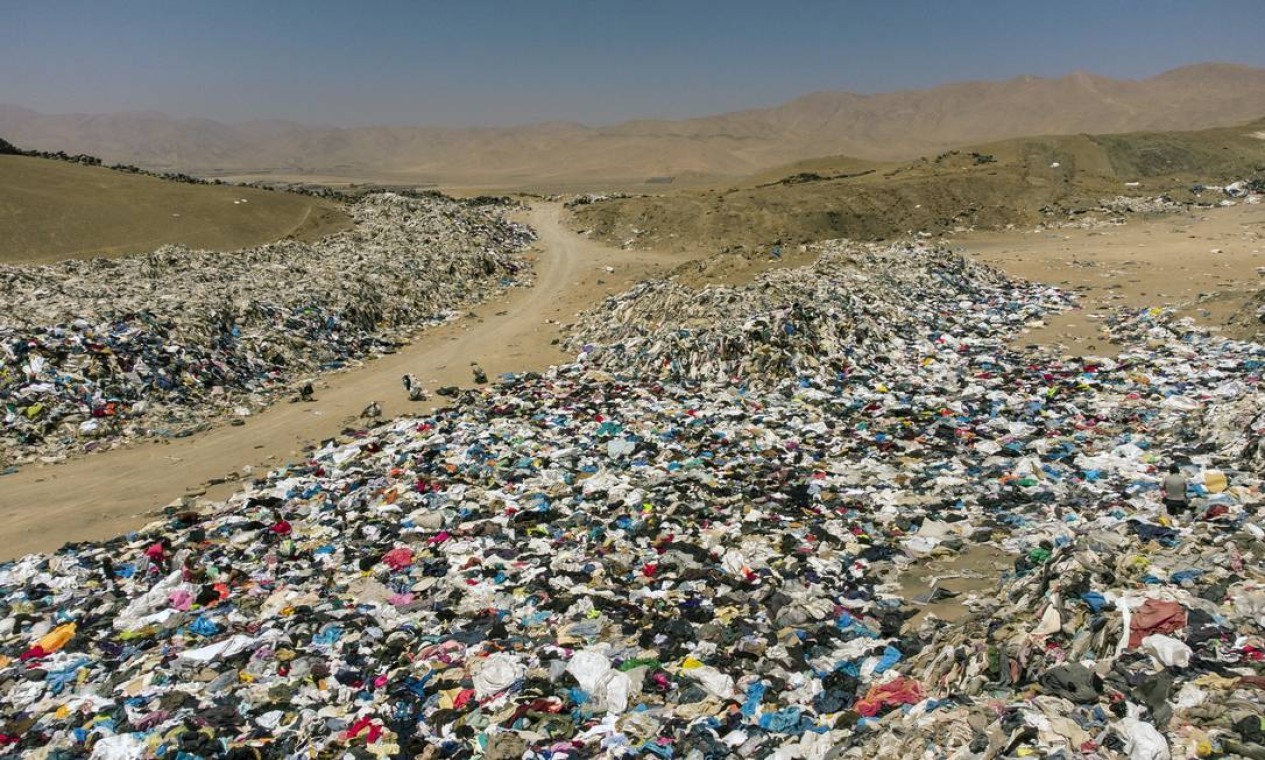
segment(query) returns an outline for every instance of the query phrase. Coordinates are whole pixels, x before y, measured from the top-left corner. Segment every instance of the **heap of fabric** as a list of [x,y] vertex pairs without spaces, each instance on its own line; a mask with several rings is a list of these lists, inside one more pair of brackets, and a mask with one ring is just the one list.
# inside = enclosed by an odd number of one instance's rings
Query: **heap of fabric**
[[[1039,314],[1046,294],[1000,283],[987,308],[968,298],[914,311],[922,329],[858,344],[842,376],[793,376],[776,383],[629,381],[579,363],[468,392],[450,409],[346,435],[269,474],[207,513],[175,511],[136,534],[0,565],[0,745],[15,755],[57,757],[628,757],[856,758],[1078,756],[1160,758],[1262,751],[1260,675],[1265,657],[1265,581],[1260,472],[1238,468],[1240,450],[1220,431],[1200,428],[1258,389],[1265,349],[1196,332],[1160,313],[1138,312],[1114,323],[1127,349],[1117,361],[1069,360],[1006,350],[1023,314]],[[1013,557],[990,588],[960,597],[965,620],[911,619],[919,607],[901,591],[902,571],[984,548]],[[1163,513],[1157,485],[1172,460],[1189,478],[1192,513],[1175,526]],[[976,326],[991,316],[1003,327],[982,335]],[[821,314],[829,303],[800,302]]]
[[810,267],[774,270],[743,286],[707,286],[698,291],[671,279],[644,283],[583,316],[568,344],[585,364],[623,377],[690,382],[731,382],[738,385],[767,386],[804,377],[833,387],[855,378],[859,362],[884,361],[905,364],[935,360],[946,340],[971,347],[1014,329],[1050,310],[1066,307],[1068,298],[1054,289],[1018,282],[938,248],[911,245],[881,246],[835,241],[819,245],[819,258]]
[[0,300],[7,305],[0,319],[0,465],[30,461],[38,456],[51,460],[137,438],[182,436],[206,426],[215,416],[250,414],[292,388],[298,379],[388,350],[419,329],[448,320],[464,308],[530,276],[529,268],[518,253],[532,238],[530,230],[505,220],[499,208],[467,205],[445,198],[413,199],[387,193],[367,196],[349,207],[354,227],[314,243],[286,241],[231,253],[167,247],[151,254],[117,259],[74,260],[41,267],[0,267]]

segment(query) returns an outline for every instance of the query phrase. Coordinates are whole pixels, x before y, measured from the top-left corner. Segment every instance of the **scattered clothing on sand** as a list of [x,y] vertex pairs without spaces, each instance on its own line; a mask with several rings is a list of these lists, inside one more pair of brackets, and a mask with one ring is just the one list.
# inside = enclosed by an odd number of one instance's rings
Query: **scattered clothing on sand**
[[[579,319],[574,363],[469,389],[441,388],[455,403],[437,411],[344,431],[204,511],[170,510],[138,532],[0,564],[0,753],[52,757],[592,757],[857,759],[934,757],[1200,757],[1260,753],[1265,617],[1262,463],[1245,443],[1260,410],[1265,347],[1204,333],[1160,310],[1121,312],[1106,326],[1123,345],[1117,360],[1011,348],[1026,323],[1072,303],[1066,293],[1008,279],[937,249],[829,245],[818,265],[764,274],[753,283],[686,294],[670,283],[643,284]],[[1003,557],[983,589],[915,606],[901,579],[983,549]],[[1182,458],[1200,517],[1179,528],[1162,525],[1162,463]],[[953,624],[937,617],[937,603],[966,612]]]

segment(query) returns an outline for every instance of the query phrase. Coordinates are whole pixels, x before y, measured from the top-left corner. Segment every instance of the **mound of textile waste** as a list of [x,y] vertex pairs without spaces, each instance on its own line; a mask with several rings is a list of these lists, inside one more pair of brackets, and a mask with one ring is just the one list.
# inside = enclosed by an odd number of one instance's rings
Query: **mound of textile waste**
[[[799,376],[771,386],[662,378],[620,379],[586,361],[465,393],[454,407],[344,436],[269,474],[208,512],[174,511],[136,534],[0,564],[0,750],[23,756],[88,757],[764,758],[1046,757],[1159,758],[1260,753],[1265,659],[1265,551],[1260,470],[1244,467],[1237,422],[1260,385],[1265,348],[1204,334],[1160,311],[1140,311],[1112,324],[1128,348],[1116,360],[1066,359],[1005,349],[1022,319],[1041,313],[1050,293],[994,280],[972,300],[901,293],[913,330],[858,346],[836,374]],[[931,602],[901,592],[904,572],[968,557],[984,547],[1007,557],[986,589],[959,595],[962,621],[912,616]],[[1171,462],[1186,477],[1190,509],[1172,519],[1159,501],[1160,481]],[[799,307],[824,314],[833,303],[803,300]]]
[[1013,281],[995,270],[974,264],[941,248],[911,245],[883,246],[834,241],[819,245],[819,258],[810,267],[772,270],[743,286],[707,286],[697,291],[671,279],[643,283],[583,316],[568,344],[585,364],[621,376],[688,381],[731,381],[738,384],[771,386],[789,379],[812,378],[829,385],[844,381],[861,365],[877,362],[908,361],[937,355],[937,344],[950,339],[976,345],[1068,303],[1066,296],[1051,288]]
[[416,199],[385,193],[368,196],[349,206],[354,228],[313,243],[284,241],[228,254],[167,247],[153,253],[119,259],[89,259],[36,267],[0,267],[0,300],[6,304],[0,329],[0,464],[30,461],[39,455],[50,460],[136,438],[182,436],[203,428],[216,416],[250,414],[293,386],[298,379],[388,350],[420,328],[446,321],[463,309],[531,275],[519,251],[534,238],[529,229],[504,220],[503,209],[468,205],[444,198]]

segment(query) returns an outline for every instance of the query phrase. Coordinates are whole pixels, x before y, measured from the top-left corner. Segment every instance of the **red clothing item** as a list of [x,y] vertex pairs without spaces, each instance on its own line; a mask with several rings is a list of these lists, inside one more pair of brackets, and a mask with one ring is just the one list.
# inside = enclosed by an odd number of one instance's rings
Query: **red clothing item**
[[400,547],[391,550],[383,556],[382,561],[396,571],[399,571],[412,565],[414,560],[414,556],[412,550],[406,547]]
[[923,690],[920,684],[912,679],[901,676],[890,681],[872,686],[864,697],[855,703],[854,708],[862,717],[875,717],[884,707],[911,704],[916,704],[924,698]]
[[1145,637],[1154,634],[1167,634],[1186,627],[1187,623],[1187,611],[1179,603],[1148,598],[1140,607],[1132,612],[1130,630],[1129,647],[1137,647]]
[[349,741],[355,738],[363,732],[368,731],[366,738],[368,744],[376,743],[383,733],[383,728],[379,725],[375,724],[373,718],[369,716],[365,716],[354,722],[347,730],[344,735],[344,740]]
[[47,657],[50,653],[45,651],[41,646],[37,645],[30,648],[19,655],[19,659],[23,661],[30,660],[38,660]]

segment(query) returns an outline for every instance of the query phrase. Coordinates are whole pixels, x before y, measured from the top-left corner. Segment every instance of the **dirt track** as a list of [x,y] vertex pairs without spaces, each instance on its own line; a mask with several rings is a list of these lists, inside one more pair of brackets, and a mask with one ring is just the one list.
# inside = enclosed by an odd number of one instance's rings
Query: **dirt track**
[[[152,519],[154,511],[185,495],[205,493],[206,499],[229,494],[247,467],[258,473],[299,458],[304,445],[331,437],[349,425],[357,425],[357,415],[372,400],[380,401],[385,417],[434,408],[445,400],[422,403],[408,402],[399,379],[410,371],[431,390],[444,385],[471,386],[470,362],[478,361],[488,374],[540,370],[567,358],[552,342],[578,312],[637,281],[661,273],[684,260],[685,256],[618,250],[582,239],[561,225],[558,205],[535,207],[527,220],[539,233],[535,285],[484,304],[459,321],[426,332],[398,353],[368,362],[360,368],[326,377],[318,383],[315,403],[279,403],[238,427],[225,425],[193,437],[166,442],[147,442],[49,467],[34,466],[0,479],[0,561],[32,552],[53,550],[67,542],[106,538],[141,527]],[[208,489],[209,481],[226,480]]]

